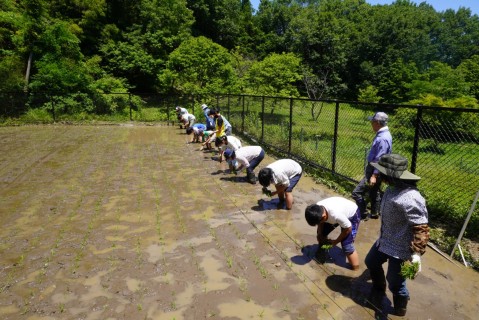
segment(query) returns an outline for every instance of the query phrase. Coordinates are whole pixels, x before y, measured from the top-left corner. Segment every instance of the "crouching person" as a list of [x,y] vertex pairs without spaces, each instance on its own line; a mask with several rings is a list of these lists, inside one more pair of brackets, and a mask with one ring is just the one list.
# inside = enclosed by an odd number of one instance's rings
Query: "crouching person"
[[274,162],[259,171],[258,179],[264,190],[265,191],[270,184],[273,183],[275,187],[276,191],[270,192],[270,196],[278,195],[279,200],[278,209],[283,209],[286,204],[286,210],[291,210],[294,202],[292,191],[299,181],[302,175],[302,168],[297,162],[291,159],[282,159]]
[[265,154],[264,150],[259,146],[247,146],[239,149],[235,151],[231,149],[226,149],[224,153],[224,157],[229,163],[236,160],[238,167],[233,168],[234,170],[239,171],[245,168],[247,175],[247,181],[252,184],[256,184],[257,180],[255,175],[254,170],[264,158]]
[[[382,301],[385,296],[386,280],[390,291],[392,292],[395,315],[404,316],[410,296],[406,284],[406,278],[401,272],[401,267],[407,260],[417,264],[419,268],[415,271],[420,272],[421,255],[425,253],[429,238],[428,215],[425,200],[416,187],[417,182],[421,178],[407,170],[408,166],[407,159],[397,154],[382,155],[379,162],[370,164],[379,171],[383,182],[388,185],[381,202],[381,225],[379,237],[373,245],[365,258],[366,265],[369,270],[373,286],[368,301],[376,307],[382,310]],[[386,276],[382,265],[388,261]]]
[[[323,250],[321,246],[330,244],[334,246],[340,243],[343,251],[347,258],[352,270],[359,270],[359,260],[357,251],[355,250],[354,243],[361,218],[360,212],[356,203],[345,198],[341,197],[330,197],[308,206],[305,211],[305,219],[310,226],[317,226],[317,238],[319,246],[319,253]],[[336,239],[327,239],[328,236],[339,224],[341,232]]]

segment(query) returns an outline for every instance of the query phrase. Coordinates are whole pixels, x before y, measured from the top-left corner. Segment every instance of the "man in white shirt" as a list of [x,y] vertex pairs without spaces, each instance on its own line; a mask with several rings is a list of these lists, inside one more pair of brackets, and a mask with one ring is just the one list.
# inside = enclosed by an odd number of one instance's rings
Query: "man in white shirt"
[[[347,259],[351,266],[352,270],[359,270],[359,260],[357,251],[355,250],[354,243],[361,218],[360,212],[355,202],[342,197],[330,197],[307,207],[305,211],[305,216],[306,220],[310,226],[317,226],[317,239],[320,247],[318,253],[322,250],[321,246],[329,244],[334,246],[340,242]],[[327,236],[339,225],[342,231],[336,239],[328,239]]]
[[242,145],[241,141],[237,138],[233,136],[229,136],[223,135],[225,136],[217,137],[217,138],[215,142],[215,146],[219,149],[220,153],[219,160],[221,163],[223,159],[223,154],[226,149],[230,149],[234,151],[235,151],[239,150],[242,146]]
[[275,186],[276,191],[270,193],[271,196],[278,195],[279,200],[278,209],[282,209],[286,205],[286,210],[291,210],[294,201],[292,191],[301,178],[302,172],[301,166],[295,161],[291,159],[281,159],[272,163],[266,167],[261,169],[258,175],[258,179],[263,188],[263,192],[270,192],[266,189],[272,182]]
[[[256,184],[256,177],[253,171],[264,158],[265,154],[264,150],[259,146],[247,146],[239,149],[235,151],[231,149],[226,149],[224,153],[225,158],[229,163],[231,162],[230,169],[232,166],[233,170],[239,171],[246,167],[247,177],[247,181],[252,184]],[[238,167],[237,167],[232,163],[236,160]]]
[[195,124],[196,120],[195,116],[192,114],[187,113],[182,115],[181,121],[185,127],[185,129],[186,129],[193,126]]

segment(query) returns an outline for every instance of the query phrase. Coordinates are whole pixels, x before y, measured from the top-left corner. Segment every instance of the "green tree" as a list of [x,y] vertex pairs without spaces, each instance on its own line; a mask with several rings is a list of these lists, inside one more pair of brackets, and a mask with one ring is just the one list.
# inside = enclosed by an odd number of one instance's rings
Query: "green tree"
[[23,43],[19,43],[18,34],[20,34],[23,26],[23,18],[17,6],[17,3],[13,1],[2,1],[0,4],[0,91],[17,91],[21,90],[24,84],[23,72],[25,64],[19,46]]
[[428,71],[421,75],[421,79],[413,80],[408,86],[410,90],[409,96],[415,99],[425,96],[429,94],[441,98],[442,100],[446,100],[469,95],[469,84],[465,81],[464,76],[458,69],[454,69],[445,63],[437,62],[432,62],[431,67]]
[[247,92],[252,94],[276,96],[287,96],[298,97],[299,95],[297,88],[299,82],[302,78],[301,69],[301,59],[292,53],[284,53],[282,54],[272,54],[261,61],[254,63],[248,71],[246,78],[248,83]]
[[434,40],[439,50],[439,55],[436,60],[446,63],[456,68],[463,60],[470,58],[474,55],[479,54],[479,15],[471,15],[470,9],[460,8],[456,12],[452,9],[444,11],[441,15],[441,22],[437,28]]
[[479,55],[475,55],[470,58],[465,60],[460,64],[458,68],[463,75],[465,80],[470,84],[470,94],[479,100]]
[[132,25],[129,32],[124,33],[121,40],[112,39],[102,46],[101,50],[106,70],[114,76],[127,79],[131,85],[136,86],[136,91],[150,91],[155,90],[157,84],[157,75],[165,65],[169,54],[179,46],[184,41],[190,37],[190,28],[193,20],[191,11],[187,9],[185,0],[172,0],[168,1],[152,0],[144,0],[141,4],[138,24]]
[[369,102],[376,103],[380,102],[381,98],[378,94],[379,90],[373,86],[371,85],[370,85],[363,89],[360,89],[359,92],[358,100],[362,102]]
[[38,40],[40,50],[42,54],[41,58],[36,63],[37,73],[33,76],[30,86],[33,91],[40,92],[48,92],[52,94],[61,95],[67,94],[71,92],[86,91],[92,80],[83,62],[83,56],[80,50],[79,44],[79,40],[75,35],[70,28],[71,26],[64,22],[57,22],[48,26],[45,31]]
[[290,45],[293,51],[299,55],[303,61],[322,82],[323,87],[322,91],[327,97],[336,96],[343,88],[343,82],[340,74],[344,74],[347,60],[347,55],[350,50],[348,38],[350,25],[347,20],[337,16],[334,11],[322,10],[324,6],[309,6],[297,14],[290,23],[290,28],[287,34],[287,41]]
[[253,37],[257,32],[252,20],[253,14],[253,9],[249,0],[188,0],[188,6],[193,12],[195,21],[192,27],[193,36],[204,36],[230,50],[236,47],[246,47],[251,49],[253,42]]
[[198,94],[200,95],[214,93],[230,92],[235,91],[237,83],[237,78],[233,68],[233,64],[232,57],[225,48],[217,44],[205,37],[196,37],[185,41],[175,50],[170,55],[166,64],[166,68],[159,73],[158,77],[164,91],[186,94]]

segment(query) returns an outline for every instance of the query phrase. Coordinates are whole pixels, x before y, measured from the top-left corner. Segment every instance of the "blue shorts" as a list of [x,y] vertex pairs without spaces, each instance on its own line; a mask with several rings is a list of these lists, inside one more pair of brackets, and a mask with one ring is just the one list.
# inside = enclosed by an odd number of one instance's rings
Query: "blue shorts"
[[[341,241],[342,251],[347,255],[352,254],[355,250],[354,243],[355,239],[361,219],[359,207],[354,216],[349,219],[352,225],[352,230],[346,238]],[[323,229],[323,235],[326,236],[336,228],[338,224],[333,225],[325,222]]]
[[290,179],[290,183],[288,187],[286,188],[285,192],[292,192],[292,191],[299,181],[302,175],[302,173],[295,176]]

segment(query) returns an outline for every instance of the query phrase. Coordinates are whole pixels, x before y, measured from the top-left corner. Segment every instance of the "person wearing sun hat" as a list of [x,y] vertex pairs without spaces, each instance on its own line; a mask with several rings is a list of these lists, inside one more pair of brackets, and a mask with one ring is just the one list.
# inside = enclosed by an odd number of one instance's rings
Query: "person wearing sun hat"
[[367,165],[365,168],[364,176],[352,192],[352,197],[358,206],[362,219],[367,219],[368,217],[366,210],[367,204],[366,200],[364,196],[368,193],[371,206],[371,218],[378,218],[380,212],[379,207],[381,199],[380,198],[381,192],[380,194],[381,179],[378,171],[370,164],[378,162],[381,156],[392,153],[392,137],[387,126],[388,120],[388,115],[383,112],[377,112],[372,116],[368,117],[373,130],[376,134],[374,138],[369,152],[367,158]]
[[[395,315],[404,316],[410,296],[406,284],[406,278],[400,274],[402,264],[406,261],[418,262],[420,272],[421,255],[425,253],[429,238],[428,215],[425,200],[416,187],[420,177],[408,171],[408,160],[399,154],[389,154],[381,157],[378,163],[372,163],[373,167],[378,170],[383,182],[388,185],[381,202],[381,224],[379,237],[369,251],[365,259],[365,264],[369,270],[373,285],[368,301],[381,310],[386,287],[386,278],[388,283],[388,287],[393,294],[393,300]],[[382,265],[388,261],[386,276]]]

